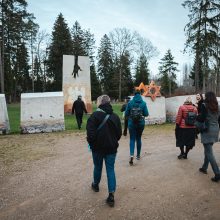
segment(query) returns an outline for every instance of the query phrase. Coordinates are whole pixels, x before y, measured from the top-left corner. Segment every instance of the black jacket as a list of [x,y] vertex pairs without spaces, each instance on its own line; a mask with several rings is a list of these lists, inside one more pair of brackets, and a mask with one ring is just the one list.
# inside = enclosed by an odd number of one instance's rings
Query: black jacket
[[83,114],[83,112],[87,113],[87,112],[84,102],[80,99],[79,98],[73,103],[72,110],[72,114],[75,114],[73,113],[78,114]]
[[[95,111],[89,118],[87,122],[86,128],[87,132],[87,140],[92,150],[92,151],[104,154],[113,154],[117,152],[118,144],[119,139],[120,139],[122,134],[120,118],[114,113],[113,112],[112,106],[108,103],[107,104],[101,105],[100,104],[99,108],[104,111]],[[106,122],[100,130],[97,130],[97,129],[104,119],[106,115],[106,114],[110,114],[110,116]]]

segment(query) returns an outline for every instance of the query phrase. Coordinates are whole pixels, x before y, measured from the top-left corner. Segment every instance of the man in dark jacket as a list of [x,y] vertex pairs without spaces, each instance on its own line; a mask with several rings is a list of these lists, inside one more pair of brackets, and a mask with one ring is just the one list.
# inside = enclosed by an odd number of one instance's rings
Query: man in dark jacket
[[125,117],[125,112],[128,102],[130,101],[130,97],[126,97],[126,103],[123,104],[120,111],[123,112],[124,122],[124,126],[123,135],[126,136],[127,136],[128,121],[128,117],[126,115]]
[[85,104],[82,100],[82,96],[80,95],[79,95],[77,100],[73,103],[72,110],[72,114],[76,113],[75,114],[78,126],[78,129],[81,129],[82,120],[83,116],[83,112],[87,113],[86,106],[85,108]]
[[105,162],[106,170],[107,174],[108,186],[109,195],[106,201],[109,206],[114,206],[114,193],[116,189],[116,181],[114,167],[116,157],[117,149],[119,145],[118,142],[121,137],[122,132],[121,129],[121,125],[120,118],[114,113],[111,105],[109,96],[105,95],[101,95],[103,96],[98,97],[97,102],[98,109],[89,117],[86,128],[87,132],[87,140],[91,148],[92,152],[94,167],[93,177],[92,188],[95,192],[99,192],[99,184],[101,179],[103,163],[103,159]]

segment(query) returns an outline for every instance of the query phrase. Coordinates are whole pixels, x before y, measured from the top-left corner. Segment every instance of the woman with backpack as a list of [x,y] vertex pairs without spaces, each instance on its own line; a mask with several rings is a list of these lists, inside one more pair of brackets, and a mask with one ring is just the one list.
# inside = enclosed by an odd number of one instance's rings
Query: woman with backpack
[[141,138],[145,125],[145,121],[144,117],[146,117],[149,115],[147,107],[146,102],[144,102],[141,96],[140,91],[136,91],[134,96],[132,100],[128,103],[125,113],[125,116],[128,117],[128,125],[130,137],[130,156],[129,165],[133,165],[135,143],[136,141],[137,147],[137,154],[136,159],[140,161],[141,147],[142,145]]
[[[176,127],[175,131],[176,139],[176,147],[180,147],[180,154],[177,159],[187,159],[188,152],[195,146],[196,128],[194,124],[196,119],[197,113],[197,107],[193,106],[191,97],[187,97],[183,105],[180,106],[177,114],[176,121]],[[186,146],[185,152],[184,150],[184,146]]]
[[220,181],[220,171],[215,159],[212,148],[213,144],[219,140],[219,129],[218,120],[220,113],[220,108],[218,105],[218,103],[214,92],[207,92],[205,95],[205,99],[204,103],[201,108],[201,114],[198,115],[197,120],[197,121],[202,122],[206,122],[208,127],[207,131],[205,131],[201,132],[201,142],[203,143],[204,149],[204,162],[202,166],[199,170],[201,172],[207,175],[207,171],[209,163],[211,164],[215,176],[210,179],[215,182],[216,182]]

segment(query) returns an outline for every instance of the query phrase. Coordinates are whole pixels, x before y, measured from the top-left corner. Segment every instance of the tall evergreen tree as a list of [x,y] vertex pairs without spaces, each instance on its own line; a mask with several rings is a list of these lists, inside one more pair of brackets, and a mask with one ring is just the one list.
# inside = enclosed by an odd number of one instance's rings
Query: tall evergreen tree
[[180,70],[177,69],[178,63],[174,61],[174,58],[171,53],[171,52],[170,48],[161,60],[159,68],[159,72],[160,76],[159,80],[161,85],[161,91],[166,95],[172,96],[171,95],[171,94],[177,86],[177,83],[175,82],[176,78],[176,72]]
[[[183,4],[184,7],[189,9],[189,16],[190,22],[186,25],[186,29],[187,37],[186,46],[190,48],[194,52],[195,56],[195,85],[196,91],[200,91],[199,84],[200,84],[199,79],[203,78],[203,93],[206,89],[206,84],[209,72],[209,68],[210,58],[215,52],[216,45],[218,44],[220,36],[218,34],[219,14],[220,8],[220,4],[219,0],[186,0]],[[201,73],[199,69],[201,60],[202,62],[202,67],[203,71]],[[198,76],[202,73],[204,77]]]
[[150,73],[148,67],[148,62],[146,56],[143,54],[142,54],[137,62],[135,76],[135,85],[138,86],[142,81],[145,85],[149,84],[149,77]]
[[113,72],[113,63],[112,50],[112,46],[110,40],[106,34],[102,37],[100,44],[100,46],[98,49],[98,57],[97,55],[98,63],[98,74],[100,78],[103,93],[109,94],[109,92],[113,83],[113,76],[112,78]]
[[129,95],[133,92],[133,84],[131,72],[131,64],[130,55],[128,51],[126,51],[124,55],[124,56],[121,57],[122,74],[122,92],[121,90],[122,97],[125,97]]
[[48,75],[51,79],[51,85],[50,90],[57,91],[62,91],[62,70],[63,56],[64,54],[71,55],[73,54],[72,41],[70,31],[67,24],[64,19],[63,15],[60,13],[57,18],[54,25],[52,35],[52,39],[49,52],[47,64],[48,64]]
[[[25,65],[24,69],[28,70],[28,53],[25,52],[25,48],[27,43],[30,31],[28,24],[30,20],[34,23],[33,20],[35,19],[33,15],[28,13],[26,9],[27,5],[26,0],[5,0],[1,2],[1,30],[0,36],[2,57],[3,71],[1,75],[1,90],[5,92],[9,98],[14,92],[13,83],[14,79],[23,77],[23,82],[29,81],[29,74],[27,73],[21,76],[18,76],[16,61],[21,60],[26,61],[21,65]],[[23,85],[18,85],[19,81],[16,81],[16,86],[20,87]],[[18,53],[19,49],[23,49],[23,53]],[[26,91],[27,85],[21,90]],[[17,56],[27,56],[25,57],[19,57]]]

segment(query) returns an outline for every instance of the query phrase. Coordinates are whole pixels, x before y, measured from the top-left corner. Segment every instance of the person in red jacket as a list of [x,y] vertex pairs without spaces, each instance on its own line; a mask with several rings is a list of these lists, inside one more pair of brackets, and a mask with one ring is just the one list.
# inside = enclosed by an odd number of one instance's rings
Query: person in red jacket
[[[179,156],[178,155],[178,159],[187,159],[188,152],[195,146],[196,128],[194,125],[190,125],[186,123],[188,112],[194,112],[197,116],[197,108],[194,106],[193,106],[191,97],[188,97],[185,101],[183,105],[180,106],[177,114],[176,121],[176,127],[175,131],[176,135],[176,147],[179,147],[181,152]],[[186,146],[185,152],[184,150],[184,146]]]

